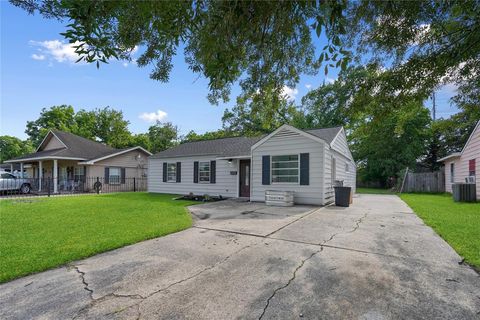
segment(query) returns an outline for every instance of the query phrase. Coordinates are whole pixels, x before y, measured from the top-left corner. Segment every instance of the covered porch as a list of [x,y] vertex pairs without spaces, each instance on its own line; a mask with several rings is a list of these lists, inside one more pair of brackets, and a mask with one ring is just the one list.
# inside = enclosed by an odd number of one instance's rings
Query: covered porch
[[77,164],[84,159],[45,158],[31,159],[11,160],[5,162],[10,164],[13,173],[14,164],[19,164],[20,167],[19,178],[24,178],[29,180],[32,188],[40,193],[58,193],[78,191],[83,191],[85,187],[86,182],[87,166]]

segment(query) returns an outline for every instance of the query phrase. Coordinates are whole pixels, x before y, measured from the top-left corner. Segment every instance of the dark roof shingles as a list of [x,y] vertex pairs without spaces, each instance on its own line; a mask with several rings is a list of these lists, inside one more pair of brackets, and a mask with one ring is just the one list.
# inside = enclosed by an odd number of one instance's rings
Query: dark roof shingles
[[[227,157],[246,156],[250,155],[250,150],[253,145],[265,136],[261,136],[259,137],[239,137],[225,138],[184,143],[172,148],[160,152],[150,157],[153,158],[183,157],[188,156],[213,155],[221,157]],[[335,127],[331,128],[327,128],[304,130],[306,132],[324,140],[330,144],[336,136],[342,127]]]
[[66,148],[59,148],[41,151],[25,155],[10,160],[18,160],[43,157],[61,157],[82,159],[89,160],[98,158],[121,151],[112,147],[66,132],[58,130],[52,130],[53,134],[65,144]]

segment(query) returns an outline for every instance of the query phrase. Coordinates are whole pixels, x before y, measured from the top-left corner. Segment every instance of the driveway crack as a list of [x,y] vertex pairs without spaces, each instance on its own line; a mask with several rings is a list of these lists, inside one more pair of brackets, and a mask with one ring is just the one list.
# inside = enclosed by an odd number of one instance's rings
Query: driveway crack
[[110,313],[107,315],[112,315],[117,314],[133,307],[137,308],[137,319],[141,319],[140,304],[147,299],[159,293],[167,290],[178,284],[188,281],[197,277],[205,272],[215,268],[229,260],[233,256],[248,248],[254,245],[247,245],[235,251],[216,263],[202,269],[194,274],[187,277],[174,282],[164,287],[154,291],[144,296],[139,294],[126,294],[110,293],[98,298],[93,298],[93,290],[89,288],[88,284],[85,280],[85,272],[82,272],[78,267],[74,266],[73,267],[80,275],[84,285],[84,289],[88,291],[92,300],[89,304],[79,310],[72,320],[77,318],[84,313],[97,304],[110,299],[111,298],[124,298],[135,299],[139,300],[135,303],[122,309]]
[[81,281],[84,286],[84,291],[85,289],[88,293],[89,291],[89,295],[92,300],[95,300],[93,296],[93,290],[89,288],[89,284],[87,282],[85,278],[85,275],[86,273],[80,270],[78,266],[73,266],[73,267],[75,270],[80,276]]
[[360,225],[367,216],[368,214],[368,212],[367,211],[364,215],[357,220],[355,222],[355,226],[351,230],[344,232],[340,232],[332,234],[329,239],[323,241],[323,242],[319,244],[322,245],[326,244],[331,241],[337,236],[341,234],[347,234],[355,232],[360,226]]
[[[258,319],[262,320],[269,306],[271,301],[279,291],[286,288],[295,280],[297,272],[303,267],[305,263],[319,253],[323,251],[323,245],[333,240],[337,235],[342,234],[346,234],[355,232],[360,226],[360,225],[367,216],[368,213],[365,213],[362,217],[355,221],[355,226],[351,230],[344,232],[340,232],[332,234],[329,239],[323,241],[320,245],[320,249],[314,252],[309,256],[305,259],[303,259],[294,271],[292,276],[286,284],[275,289],[267,300],[264,308],[261,314]],[[268,236],[264,237],[268,239]]]
[[282,290],[286,288],[295,280],[297,272],[304,266],[305,262],[309,260],[319,253],[323,250],[322,246],[320,249],[314,252],[309,256],[301,261],[301,262],[295,269],[293,273],[291,278],[287,281],[287,283],[275,289],[267,300],[264,308],[261,314],[258,319],[261,320],[265,314],[270,304],[270,302],[280,290]]

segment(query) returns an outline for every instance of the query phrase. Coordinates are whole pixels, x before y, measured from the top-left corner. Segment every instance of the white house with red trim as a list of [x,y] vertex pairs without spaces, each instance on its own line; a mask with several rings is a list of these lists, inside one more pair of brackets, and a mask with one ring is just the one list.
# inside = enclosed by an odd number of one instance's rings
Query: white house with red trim
[[461,152],[453,153],[437,161],[444,163],[445,167],[445,188],[447,192],[452,192],[452,183],[464,183],[468,181],[476,184],[476,189],[477,199],[480,199],[480,122],[479,120]]

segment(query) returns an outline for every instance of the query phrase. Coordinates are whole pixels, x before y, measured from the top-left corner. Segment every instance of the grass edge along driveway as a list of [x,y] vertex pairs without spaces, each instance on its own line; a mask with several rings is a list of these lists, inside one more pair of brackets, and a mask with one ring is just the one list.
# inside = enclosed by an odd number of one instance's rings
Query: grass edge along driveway
[[[397,194],[418,216],[450,245],[460,256],[464,257],[466,262],[473,266],[478,271],[480,271],[480,203],[468,203],[454,202],[451,194],[436,194],[404,193],[402,194]],[[357,188],[357,193],[370,194],[395,194],[394,192],[385,189],[365,188]]]
[[2,200],[0,202],[0,283],[33,273],[64,265],[69,262],[145,240],[162,236],[189,228],[192,224],[192,218],[185,207],[195,203],[191,201],[173,200],[175,195],[140,193],[118,193],[112,194]]

